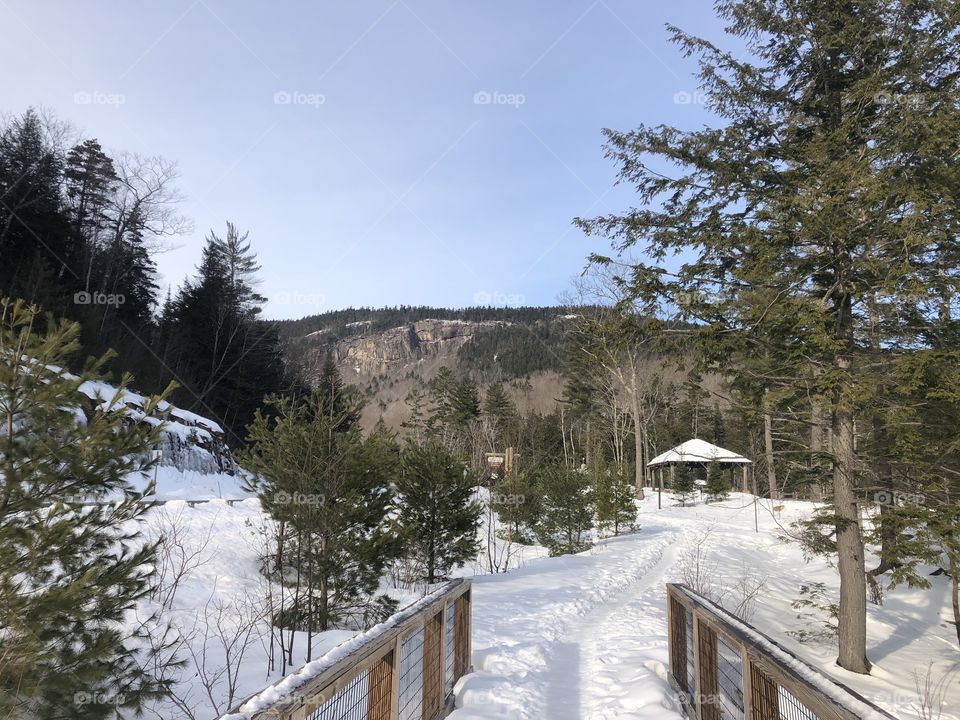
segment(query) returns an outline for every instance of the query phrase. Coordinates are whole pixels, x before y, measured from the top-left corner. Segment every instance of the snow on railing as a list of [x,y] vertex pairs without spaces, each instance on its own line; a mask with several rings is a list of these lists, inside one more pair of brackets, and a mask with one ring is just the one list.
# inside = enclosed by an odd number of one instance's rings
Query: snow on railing
[[704,720],[897,720],[892,715],[874,705],[860,695],[811,666],[765,635],[719,606],[681,584],[667,583],[670,670],[669,681],[678,693],[688,717]]
[[450,707],[455,683],[470,670],[471,642],[471,582],[468,578],[451,581],[367,631],[345,642],[321,657],[243,701],[219,720],[417,720],[443,717]]

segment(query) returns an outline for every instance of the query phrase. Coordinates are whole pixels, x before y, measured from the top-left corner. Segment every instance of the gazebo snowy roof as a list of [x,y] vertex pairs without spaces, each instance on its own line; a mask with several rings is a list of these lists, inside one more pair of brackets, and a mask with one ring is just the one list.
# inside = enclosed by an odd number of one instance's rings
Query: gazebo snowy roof
[[650,467],[680,463],[702,463],[715,462],[740,465],[751,464],[750,460],[733,452],[699,439],[691,439],[653,458],[646,466]]

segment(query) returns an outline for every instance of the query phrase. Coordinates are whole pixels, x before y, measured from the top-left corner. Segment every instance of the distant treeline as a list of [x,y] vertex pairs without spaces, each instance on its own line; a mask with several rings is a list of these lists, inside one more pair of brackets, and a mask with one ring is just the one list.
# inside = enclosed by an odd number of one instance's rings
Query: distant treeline
[[428,319],[468,321],[472,322],[495,321],[528,324],[540,321],[551,321],[563,315],[582,313],[586,308],[573,308],[562,306],[534,307],[499,307],[481,306],[456,309],[425,306],[413,306],[401,305],[392,307],[374,308],[366,307],[342,309],[309,316],[294,320],[277,321],[282,338],[296,338],[321,330],[325,330],[332,341],[373,331],[381,331]]

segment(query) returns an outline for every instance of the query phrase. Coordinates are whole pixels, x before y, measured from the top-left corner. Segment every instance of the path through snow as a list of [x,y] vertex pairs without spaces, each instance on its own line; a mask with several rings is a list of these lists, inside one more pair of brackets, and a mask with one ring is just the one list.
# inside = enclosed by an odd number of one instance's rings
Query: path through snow
[[[784,513],[775,519],[768,508],[759,512],[760,533],[755,532],[751,498],[735,495],[723,504],[657,508],[655,495],[641,504],[639,533],[606,540],[581,555],[536,559],[507,574],[474,577],[473,660],[475,672],[459,681],[452,720],[639,720],[682,719],[675,694],[667,682],[668,655],[665,583],[681,581],[681,561],[707,532],[707,575],[729,588],[745,577],[766,579],[752,623],[806,660],[902,719],[919,718],[913,673],[933,661],[935,680],[957,669],[952,630],[942,619],[947,618],[941,592],[901,588],[889,592],[884,607],[869,606],[868,651],[876,664],[872,677],[848,673],[835,666],[835,640],[800,644],[786,632],[817,627],[820,620],[800,616],[791,606],[800,584],[821,581],[834,593],[837,573],[822,558],[806,562],[798,545],[780,540],[792,521],[810,514],[811,504],[787,501]],[[951,681],[947,683],[943,719],[954,718],[960,696]],[[899,630],[898,645],[891,645],[891,627]]]
[[475,673],[464,680],[459,693],[461,707],[450,716],[456,720],[495,716],[501,718],[549,718],[553,720],[611,720],[615,718],[681,718],[667,685],[664,595],[665,577],[674,570],[680,530],[666,523],[648,522],[641,535],[619,537],[597,546],[590,554],[555,559],[556,571],[544,573],[538,563],[511,573],[509,586],[495,578],[475,578],[474,606],[483,610],[474,615]]

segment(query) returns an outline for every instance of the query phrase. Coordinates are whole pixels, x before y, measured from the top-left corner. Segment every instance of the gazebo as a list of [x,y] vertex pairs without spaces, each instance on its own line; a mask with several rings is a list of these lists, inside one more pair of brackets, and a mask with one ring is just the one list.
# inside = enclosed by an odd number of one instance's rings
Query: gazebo
[[687,441],[655,457],[647,463],[647,468],[658,468],[658,491],[663,489],[663,473],[664,467],[669,467],[672,482],[675,465],[684,464],[707,464],[716,462],[730,467],[732,482],[734,469],[738,466],[742,467],[742,488],[745,493],[748,487],[748,477],[749,469],[752,464],[750,460],[738,454],[700,439],[695,438]]

